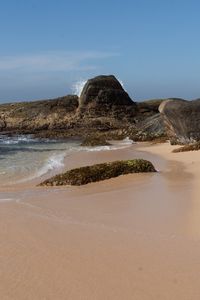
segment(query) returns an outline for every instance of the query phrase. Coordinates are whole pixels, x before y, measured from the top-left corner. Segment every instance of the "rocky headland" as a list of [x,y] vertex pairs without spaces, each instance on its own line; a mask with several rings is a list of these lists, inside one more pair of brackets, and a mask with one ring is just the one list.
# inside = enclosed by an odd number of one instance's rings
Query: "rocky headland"
[[70,95],[54,99],[30,102],[10,103],[0,105],[0,130],[1,134],[32,134],[36,137],[45,138],[63,138],[77,136],[84,138],[90,136],[103,137],[106,139],[119,139],[128,136],[137,140],[147,140],[162,136],[166,133],[164,127],[158,108],[162,100],[148,101],[141,103],[134,102],[123,88],[119,81],[112,75],[108,76],[98,76],[89,80],[84,87],[80,96]]
[[30,102],[10,103],[0,105],[0,134],[32,134],[36,137],[43,138],[57,138],[78,137],[89,140],[91,144],[97,144],[97,140],[92,143],[91,138],[98,139],[105,144],[108,139],[122,139],[128,136],[135,141],[145,141],[169,139],[172,144],[184,144],[198,141],[200,138],[200,100],[192,101],[188,101],[181,99],[158,99],[140,102],[133,101],[113,74],[108,76],[100,75],[87,81],[80,96],[70,95],[54,99]]

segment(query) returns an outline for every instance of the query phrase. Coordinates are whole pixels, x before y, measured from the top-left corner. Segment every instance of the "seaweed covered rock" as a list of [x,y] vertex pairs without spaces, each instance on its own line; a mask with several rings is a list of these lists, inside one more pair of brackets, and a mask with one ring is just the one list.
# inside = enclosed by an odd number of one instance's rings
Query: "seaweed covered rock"
[[70,170],[62,174],[58,175],[46,180],[39,185],[42,186],[54,186],[73,185],[78,186],[88,184],[88,183],[100,181],[116,177],[123,175],[132,173],[151,172],[157,172],[151,162],[141,159],[132,159],[134,160],[117,161],[105,163],[97,164],[95,165],[82,167]]
[[112,145],[108,142],[107,142],[106,138],[103,136],[87,136],[83,141],[81,144],[81,146],[87,146],[91,147],[100,146],[107,146]]
[[172,151],[173,153],[184,152],[192,151],[196,151],[200,150],[200,142],[195,142],[197,143],[182,146],[182,147],[175,149]]

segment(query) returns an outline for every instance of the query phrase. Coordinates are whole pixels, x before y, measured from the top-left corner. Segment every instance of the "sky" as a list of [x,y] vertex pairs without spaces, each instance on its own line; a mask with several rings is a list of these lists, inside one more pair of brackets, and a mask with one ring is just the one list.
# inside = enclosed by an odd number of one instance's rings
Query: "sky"
[[200,98],[200,40],[199,36],[200,22],[199,14],[200,10],[200,1],[192,0],[72,0],[0,0],[0,103],[18,101],[52,98],[74,93],[76,83],[101,74],[113,74],[122,81],[126,90],[133,100],[139,101],[143,99],[177,97],[188,99]]

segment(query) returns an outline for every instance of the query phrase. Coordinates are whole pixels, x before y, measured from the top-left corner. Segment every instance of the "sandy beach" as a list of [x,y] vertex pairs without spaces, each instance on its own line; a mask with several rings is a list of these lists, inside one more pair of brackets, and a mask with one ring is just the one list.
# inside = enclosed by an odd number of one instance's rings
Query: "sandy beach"
[[51,299],[96,300],[108,299],[153,300],[157,299],[168,300],[195,300],[200,298],[199,276],[200,272],[200,157],[199,152],[175,153],[170,152],[177,146],[171,146],[167,143],[163,144],[152,144],[142,143],[122,149],[109,151],[77,153],[65,161],[66,169],[78,166],[119,159],[125,159],[138,157],[150,160],[159,172],[152,174],[134,174],[80,187],[40,188],[35,186],[40,180],[21,185],[1,188],[0,198],[0,300],[47,300]]

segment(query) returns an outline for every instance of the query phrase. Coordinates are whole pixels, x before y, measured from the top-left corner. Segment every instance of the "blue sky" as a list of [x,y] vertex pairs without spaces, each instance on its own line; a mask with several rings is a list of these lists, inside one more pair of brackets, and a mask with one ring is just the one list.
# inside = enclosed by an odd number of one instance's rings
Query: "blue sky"
[[138,100],[163,97],[181,97],[189,99],[200,97],[200,41],[199,37],[200,21],[199,15],[200,7],[200,1],[188,0],[103,0],[99,1],[91,0],[17,0],[1,0],[0,6],[0,102],[49,98],[72,93],[72,86],[78,81],[87,79],[100,74],[113,74],[122,80],[126,89],[133,99]]

